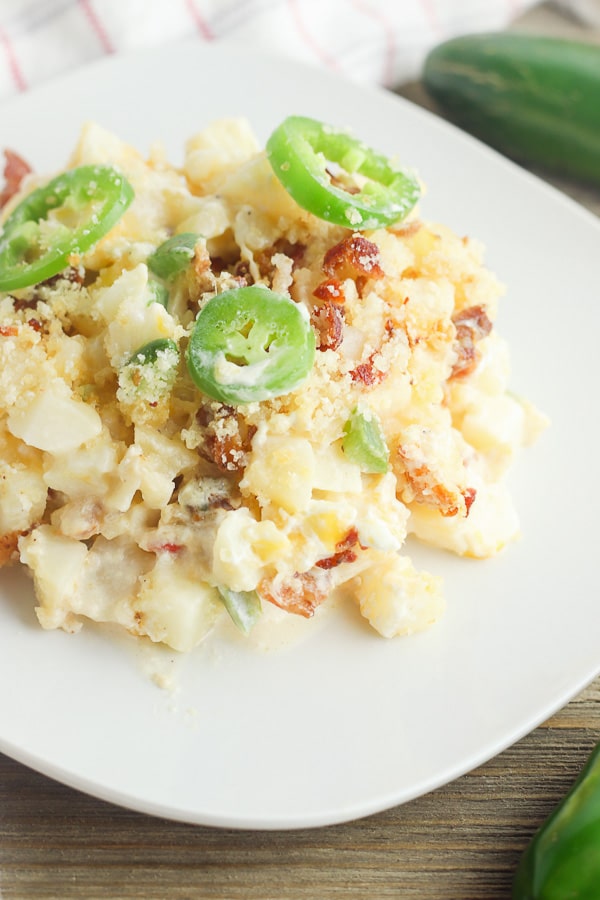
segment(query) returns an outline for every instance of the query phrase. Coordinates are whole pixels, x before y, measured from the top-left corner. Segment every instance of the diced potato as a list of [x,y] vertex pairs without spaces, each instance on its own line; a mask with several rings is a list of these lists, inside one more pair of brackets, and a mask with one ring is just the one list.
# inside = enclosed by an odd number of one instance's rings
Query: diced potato
[[213,122],[186,142],[185,152],[184,171],[192,184],[204,190],[211,189],[224,173],[236,168],[254,155],[260,148],[249,122],[242,118],[224,118]]
[[141,264],[132,270],[126,270],[113,285],[101,292],[99,298],[100,308],[111,322],[106,329],[105,345],[108,356],[113,366],[117,369],[133,355],[141,347],[158,338],[176,338],[179,332],[173,319],[164,307],[158,303],[150,303],[147,290],[148,272],[146,264]]
[[441,579],[415,570],[409,558],[380,554],[372,565],[356,577],[354,586],[362,614],[379,633],[388,638],[415,633],[429,627],[441,617],[444,607]]
[[250,591],[255,589],[264,575],[266,567],[287,556],[290,550],[290,542],[272,521],[256,521],[247,508],[243,507],[227,513],[217,531],[213,552],[213,574],[216,583],[237,591]]
[[32,463],[28,467],[12,465],[8,462],[1,462],[0,467],[0,535],[28,530],[43,514],[46,504],[47,488],[42,475],[41,467],[35,467]]
[[520,534],[519,522],[513,501],[505,483],[494,484],[476,483],[477,496],[470,509],[468,517],[443,517],[437,510],[423,506],[413,507],[409,524],[409,531],[425,542],[451,551],[459,555],[480,558],[485,558],[495,555]]
[[216,589],[194,577],[193,569],[170,557],[167,552],[158,556],[155,564],[149,573],[141,578],[141,587],[133,605],[138,631],[156,642],[163,642],[177,651],[184,652],[191,650],[207,635],[223,612],[224,608]]
[[346,493],[357,494],[362,491],[362,478],[359,466],[349,461],[338,444],[315,448],[315,465],[313,481],[313,489],[336,493]]
[[73,600],[80,585],[88,550],[85,544],[57,533],[48,525],[42,525],[20,540],[19,545],[21,561],[29,567],[33,575],[36,595],[40,605],[35,610],[42,627],[49,629],[62,627],[68,630],[75,630],[78,626],[77,619],[73,612]]
[[8,416],[8,428],[10,432],[30,446],[52,453],[62,453],[72,451],[98,436],[102,429],[102,421],[94,408],[71,396],[69,389],[63,381],[56,380],[40,387],[39,393],[23,398],[19,404],[11,409]]
[[254,440],[252,456],[241,484],[241,489],[256,496],[261,505],[275,504],[290,514],[305,510],[311,499],[316,470],[314,453],[310,442],[306,438],[278,436],[270,436],[263,440]]
[[44,480],[47,487],[65,494],[67,498],[90,496],[96,499],[102,498],[110,488],[115,478],[118,460],[118,445],[112,440],[109,432],[105,428],[99,436],[82,446],[69,451],[54,452],[46,461]]

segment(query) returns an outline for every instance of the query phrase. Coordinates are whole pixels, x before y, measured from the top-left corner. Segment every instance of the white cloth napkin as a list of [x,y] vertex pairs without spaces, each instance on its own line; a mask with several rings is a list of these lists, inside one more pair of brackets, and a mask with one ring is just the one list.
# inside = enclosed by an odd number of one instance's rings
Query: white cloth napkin
[[[287,56],[329,68],[359,82],[392,86],[417,76],[426,51],[437,42],[459,33],[503,28],[537,0],[0,0],[0,99],[107,54],[121,53],[194,35],[200,43],[231,39],[240,41],[244,46],[283,53]],[[597,8],[597,0],[578,0],[581,7]]]

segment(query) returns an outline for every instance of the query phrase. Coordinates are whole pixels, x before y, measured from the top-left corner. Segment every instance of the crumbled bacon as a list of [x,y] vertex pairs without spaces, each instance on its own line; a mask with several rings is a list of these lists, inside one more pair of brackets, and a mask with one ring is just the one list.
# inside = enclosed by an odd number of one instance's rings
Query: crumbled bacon
[[404,466],[403,478],[409,490],[409,497],[405,497],[405,502],[413,502],[435,508],[445,517],[455,517],[459,512],[459,503],[462,495],[435,480],[435,475],[426,464],[416,465],[412,455],[399,445],[398,454]]
[[[434,471],[423,461],[415,457],[414,450],[409,446],[398,445],[397,454],[402,466],[402,471],[399,477],[400,496],[406,504],[413,502],[437,509],[442,516],[449,518],[461,514],[467,516],[477,494],[474,488],[467,488],[462,491],[458,488],[441,483],[439,474]],[[405,489],[401,488],[404,481]]]
[[493,326],[484,308],[480,304],[465,309],[454,316],[452,320],[456,329],[456,341],[457,359],[453,366],[450,378],[469,375],[475,368],[478,360],[476,343],[491,332]]
[[358,532],[356,528],[351,528],[343,539],[336,544],[336,552],[331,556],[323,559],[317,562],[316,566],[323,569],[328,570],[336,567],[343,563],[354,562],[357,557],[356,546],[358,543]]
[[0,209],[16,194],[20,187],[23,178],[33,170],[21,156],[6,148],[4,152],[5,159],[4,172],[5,185],[0,193]]
[[361,382],[367,386],[371,386],[380,382],[385,378],[386,374],[385,372],[375,367],[376,352],[373,352],[365,362],[358,365],[350,372],[350,376],[353,382]]
[[[375,350],[369,355],[365,361],[357,365],[354,369],[350,371],[350,376],[353,382],[360,382],[367,386],[371,386],[375,384],[379,383],[387,377],[387,372],[376,367],[375,362],[381,350]],[[387,320],[385,327],[385,332],[384,341],[389,339],[395,331],[395,325],[391,320]]]
[[0,325],[0,335],[5,337],[10,336],[14,336],[18,335],[18,325]]
[[358,233],[354,233],[329,249],[325,254],[322,267],[324,272],[328,277],[343,280],[349,278],[355,281],[360,292],[367,280],[382,278],[385,274],[380,264],[379,248],[373,242],[369,241]]
[[151,545],[148,549],[152,552],[157,553],[168,553],[173,555],[177,555],[184,549],[184,545],[178,543],[165,541],[158,544]]
[[475,488],[466,488],[463,492],[463,496],[465,504],[466,516],[468,516],[472,505],[475,501],[477,492]]
[[306,250],[306,246],[300,242],[293,243],[285,238],[279,238],[270,246],[261,251],[254,254],[254,259],[262,275],[267,276],[271,274],[273,269],[272,257],[277,254],[282,254],[291,259],[293,264],[292,269],[299,265],[303,257]]
[[223,404],[216,413],[207,407],[198,411],[196,418],[201,427],[207,428],[203,448],[203,455],[216,465],[222,471],[240,471],[245,468],[247,455],[250,449],[252,440],[256,431],[256,426],[248,426],[235,412],[233,408]]
[[326,578],[319,578],[307,571],[306,573],[297,573],[292,577],[281,581],[276,584],[274,579],[263,579],[260,583],[257,590],[260,597],[286,611],[308,618],[312,617],[316,608],[328,597],[329,585]]
[[344,304],[346,299],[342,282],[336,278],[330,278],[323,281],[317,286],[313,292],[313,296],[320,300],[340,304]]
[[315,307],[311,315],[311,322],[317,333],[318,337],[318,349],[322,351],[329,349],[336,350],[341,344],[343,340],[344,313],[343,308],[337,304],[330,301],[324,301],[320,307]]

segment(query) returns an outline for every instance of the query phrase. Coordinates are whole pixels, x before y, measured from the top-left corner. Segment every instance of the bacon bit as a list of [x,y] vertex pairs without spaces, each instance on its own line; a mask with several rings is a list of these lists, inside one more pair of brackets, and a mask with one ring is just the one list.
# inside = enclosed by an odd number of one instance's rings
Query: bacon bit
[[360,234],[355,233],[330,248],[325,254],[322,267],[325,274],[330,277],[342,280],[349,278],[355,280],[359,293],[368,279],[375,279],[382,278],[385,274],[380,264],[379,249],[375,243],[369,241]]
[[[247,426],[242,419],[237,416],[231,407],[223,405],[215,415],[208,409],[204,410],[201,418],[198,413],[197,420],[201,426],[206,427],[207,431],[204,444],[204,455],[222,471],[231,472],[244,470],[246,463],[246,455],[250,449],[252,440],[257,430],[255,426]],[[224,434],[219,428],[218,423],[228,419],[228,428]]]
[[410,495],[404,502],[413,502],[435,508],[445,517],[452,517],[463,511],[466,515],[467,493],[470,497],[471,488],[461,494],[436,481],[435,475],[426,464],[416,462],[410,450],[400,445],[397,450],[398,456],[402,462],[403,469],[402,476]]
[[317,333],[319,341],[318,348],[321,352],[329,349],[336,350],[341,344],[343,340],[344,310],[337,304],[330,301],[325,301],[322,306],[314,308],[311,315],[311,322]]
[[250,266],[247,260],[241,260],[235,265],[233,273],[232,273],[238,282],[240,287],[246,286],[252,283],[252,277],[250,271]]
[[470,511],[471,507],[475,501],[477,492],[475,488],[466,488],[462,495],[464,499],[465,504],[466,516],[468,516]]
[[313,292],[313,296],[320,300],[340,304],[344,304],[346,300],[342,282],[335,278],[330,278],[320,283]]
[[457,359],[451,371],[450,378],[466,376],[474,370],[478,361],[476,343],[491,332],[493,326],[484,308],[480,305],[465,308],[451,319],[456,327],[456,339]]
[[352,528],[348,532],[345,538],[344,538],[336,544],[336,551],[332,556],[322,559],[315,564],[321,569],[328,570],[333,568],[343,563],[355,562],[358,554],[354,548],[358,542],[358,532],[356,528]]
[[323,579],[318,579],[309,572],[297,574],[275,586],[274,579],[263,579],[258,586],[257,591],[261,598],[288,612],[308,618],[312,617],[316,608],[328,597],[328,583]]
[[[380,350],[376,350],[371,353],[365,362],[359,364],[349,373],[353,382],[361,382],[367,386],[371,386],[382,381],[386,378],[388,373],[375,367],[375,361]],[[384,342],[392,337],[396,329],[394,322],[388,319],[385,325],[385,331]]]
[[32,171],[31,167],[24,159],[14,152],[6,148],[4,151],[5,160],[4,171],[5,186],[0,194],[0,209],[17,193],[24,177]]
[[178,554],[185,549],[184,545],[168,541],[157,544],[153,544],[148,548],[151,552],[158,553],[164,552],[175,555]]
[[260,252],[255,254],[254,257],[262,276],[270,275],[273,270],[272,257],[277,254],[283,254],[293,261],[292,270],[296,268],[302,260],[306,250],[306,246],[300,242],[293,243],[285,238],[279,238],[269,247]]
[[[55,287],[59,282],[64,281],[79,285],[83,285],[84,281],[84,274],[79,267],[72,266],[68,266],[65,270],[39,283],[36,287]],[[40,298],[36,289],[33,301],[23,301],[24,305],[31,305],[35,306]]]
[[0,325],[0,336],[17,336],[19,332],[18,325]]
[[39,333],[43,331],[43,325],[38,319],[30,318],[27,323],[33,330]]
[[208,456],[217,466],[222,471],[238,471],[243,469],[245,465],[244,460],[244,453],[239,436],[235,435],[219,436],[213,434],[207,436],[205,446]]
[[371,386],[380,382],[386,377],[386,373],[379,369],[375,368],[375,358],[378,352],[374,351],[368,358],[367,361],[358,365],[350,372],[350,376],[353,382],[361,382],[367,386]]

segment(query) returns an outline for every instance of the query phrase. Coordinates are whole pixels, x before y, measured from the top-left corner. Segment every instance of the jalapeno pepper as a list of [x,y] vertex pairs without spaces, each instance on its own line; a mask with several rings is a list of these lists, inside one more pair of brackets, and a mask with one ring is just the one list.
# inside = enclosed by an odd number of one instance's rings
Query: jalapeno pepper
[[233,591],[223,586],[219,586],[218,591],[224,605],[232,620],[242,633],[247,635],[263,613],[260,599],[256,591],[246,592],[239,592]]
[[290,116],[271,135],[266,145],[267,155],[274,173],[286,190],[300,206],[323,220],[357,230],[366,230],[388,225],[403,219],[414,206],[420,195],[419,185],[414,177],[346,132],[307,117]]
[[187,268],[194,256],[196,245],[200,238],[198,234],[186,232],[172,236],[160,245],[149,257],[147,261],[148,267],[153,274],[166,281],[170,281]]
[[285,296],[259,286],[249,286],[224,292],[210,299],[199,313],[190,337],[187,354],[188,369],[195,384],[208,396],[225,403],[235,405],[265,400],[290,392],[305,379],[313,365],[315,354],[315,337],[304,309]]
[[344,428],[345,437],[342,442],[342,449],[349,460],[357,464],[361,470],[367,473],[385,473],[388,469],[389,452],[379,420],[369,409],[358,410],[358,408],[353,410]]
[[180,356],[178,345],[170,338],[158,338],[144,345],[137,350],[122,367],[119,373],[119,385],[122,390],[126,390],[131,397],[152,401],[161,395],[171,390],[175,381]]
[[0,239],[0,291],[14,290],[36,284],[57,274],[66,267],[71,254],[82,254],[104,236],[118,221],[133,199],[134,193],[130,184],[116,169],[107,166],[89,165],[79,167],[61,174],[47,184],[32,191],[13,211],[4,224]]
[[600,890],[600,743],[592,753],[570,792],[558,806],[534,836],[523,855],[514,880],[512,900],[565,900],[572,897],[581,900],[597,900]]

